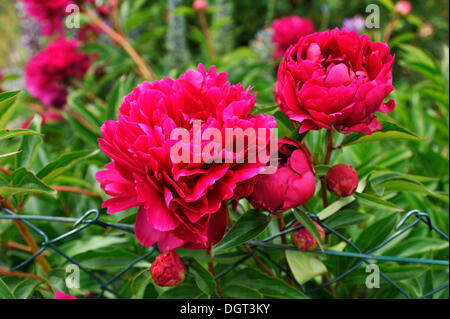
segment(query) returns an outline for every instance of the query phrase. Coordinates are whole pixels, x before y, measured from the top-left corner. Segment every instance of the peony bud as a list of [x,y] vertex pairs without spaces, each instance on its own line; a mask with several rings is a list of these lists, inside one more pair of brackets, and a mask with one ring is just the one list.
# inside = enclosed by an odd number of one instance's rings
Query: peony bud
[[150,270],[153,279],[155,283],[159,286],[163,287],[176,286],[180,284],[184,281],[185,275],[185,268],[184,264],[182,260],[177,253],[173,251],[169,251],[159,255],[152,264]]
[[[319,246],[317,242],[307,228],[304,227],[292,233],[292,240],[295,245],[302,251],[311,251],[317,249]],[[322,243],[325,239],[325,233],[322,227],[316,222],[314,222],[315,226],[316,226],[320,236]],[[302,224],[298,222],[293,226],[298,226]]]
[[328,172],[326,176],[326,180],[329,191],[336,195],[340,197],[346,197],[352,195],[355,191],[358,185],[358,176],[355,170],[351,165],[343,164],[339,164],[332,167]]
[[309,152],[298,141],[288,138],[278,139],[278,168],[276,172],[272,174],[263,174],[259,175],[252,194],[247,198],[255,208],[273,213],[280,213],[308,202],[314,195],[316,186],[315,177],[315,172],[311,164]]
[[55,294],[55,299],[76,299],[75,297],[69,294],[64,294],[64,293],[60,291],[56,291]]
[[410,2],[406,1],[400,1],[395,4],[394,11],[398,14],[402,16],[408,16],[412,11],[412,6]]
[[195,0],[193,4],[193,9],[196,11],[206,11],[208,8],[208,4],[207,0]]

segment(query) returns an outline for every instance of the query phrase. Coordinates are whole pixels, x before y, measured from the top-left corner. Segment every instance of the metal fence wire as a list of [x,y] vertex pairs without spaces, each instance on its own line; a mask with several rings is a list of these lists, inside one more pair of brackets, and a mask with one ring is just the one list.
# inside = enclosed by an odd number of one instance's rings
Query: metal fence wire
[[[249,240],[246,244],[252,249],[239,260],[215,276],[216,280],[222,277],[243,263],[255,254],[268,261],[293,280],[299,289],[308,296],[312,293],[335,283],[357,270],[363,264],[371,265],[370,260],[387,261],[420,265],[432,265],[449,266],[449,260],[440,260],[413,258],[406,258],[373,254],[409,230],[421,223],[427,224],[430,232],[435,232],[448,241],[449,237],[433,225],[428,214],[417,210],[412,210],[405,215],[395,229],[395,233],[378,245],[366,251],[362,251],[351,241],[322,221],[316,215],[308,214],[312,219],[318,223],[329,233],[337,237],[351,247],[354,251],[315,250],[310,253],[356,258],[357,262],[348,269],[332,279],[324,283],[309,289],[297,282],[291,272],[264,252],[260,247],[267,247],[275,249],[287,249],[296,250],[298,248],[271,243],[275,239],[299,229],[304,226],[294,226],[295,220],[286,225],[286,229],[274,235],[259,241]],[[119,278],[130,270],[133,266],[149,257],[157,251],[156,245],[152,247],[144,254],[130,263],[120,271],[107,280],[101,278],[68,255],[56,246],[60,242],[90,227],[112,228],[134,234],[134,225],[107,222],[99,219],[100,214],[98,210],[94,209],[87,212],[80,218],[28,215],[19,215],[4,207],[0,207],[0,220],[20,220],[42,238],[41,248],[25,260],[10,269],[11,272],[19,270],[33,261],[38,256],[48,249],[51,249],[71,263],[77,265],[79,269],[98,282],[101,291],[94,298],[103,298],[106,291],[118,298],[124,298],[110,286]],[[63,223],[73,223],[73,229],[51,240],[46,233],[32,223],[34,221],[56,222]],[[405,298],[411,299],[413,297],[384,273],[380,271],[379,275],[389,284],[396,288]],[[427,298],[449,287],[449,282],[423,295],[417,299]]]

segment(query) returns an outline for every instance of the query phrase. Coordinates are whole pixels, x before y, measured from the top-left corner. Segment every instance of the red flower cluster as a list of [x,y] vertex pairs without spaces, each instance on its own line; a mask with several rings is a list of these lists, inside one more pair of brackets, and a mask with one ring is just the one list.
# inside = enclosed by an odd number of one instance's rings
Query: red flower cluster
[[275,87],[275,98],[281,110],[293,121],[300,123],[300,133],[313,129],[325,128],[331,130],[333,126],[343,133],[358,132],[369,134],[382,128],[376,117],[374,112],[391,112],[395,106],[393,99],[386,103],[382,102],[394,88],[392,84],[392,67],[394,59],[389,53],[389,47],[385,44],[371,42],[367,35],[360,35],[355,31],[349,32],[345,30],[334,29],[302,37],[296,45],[288,49],[279,67],[278,74],[278,80]]
[[52,106],[60,109],[65,103],[67,98],[68,92],[66,85],[71,78],[82,78],[85,74],[90,65],[90,61],[88,55],[78,51],[78,43],[73,40],[58,39],[50,43],[46,49],[40,52],[29,60],[25,70],[26,86],[31,95],[39,100],[46,106]]
[[70,4],[74,4],[74,1],[70,0],[22,0],[25,5],[27,12],[29,16],[34,18],[41,26],[41,33],[44,35],[49,36],[57,32],[61,34],[63,33],[63,26],[62,21],[66,13],[66,9]]
[[[265,148],[270,140],[270,129],[277,125],[273,117],[266,115],[250,115],[256,100],[250,89],[245,90],[240,84],[232,85],[228,82],[226,73],[217,73],[215,67],[211,67],[207,72],[201,64],[197,71],[189,70],[176,81],[168,78],[150,83],[144,82],[125,98],[117,121],[109,121],[104,124],[101,130],[103,138],[99,140],[100,149],[114,161],[105,166],[106,170],[97,173],[96,177],[107,194],[114,197],[105,202],[103,206],[108,208],[108,213],[114,213],[133,207],[140,207],[137,214],[135,230],[138,240],[145,246],[150,246],[157,242],[161,251],[165,252],[181,246],[191,249],[208,249],[222,238],[227,226],[227,200],[236,197],[242,197],[250,194],[260,170],[266,166],[266,162],[249,163],[246,159],[241,163],[236,162],[208,163],[204,161],[197,163],[175,163],[171,157],[171,149],[177,141],[171,138],[172,131],[180,128],[193,135],[193,121],[200,121],[203,134],[208,129],[216,129],[223,133],[228,129],[261,129],[269,131],[266,136],[257,141],[256,146]],[[231,153],[223,150],[221,154],[228,158],[247,157],[246,153]],[[193,141],[188,141],[189,149],[193,149]]]

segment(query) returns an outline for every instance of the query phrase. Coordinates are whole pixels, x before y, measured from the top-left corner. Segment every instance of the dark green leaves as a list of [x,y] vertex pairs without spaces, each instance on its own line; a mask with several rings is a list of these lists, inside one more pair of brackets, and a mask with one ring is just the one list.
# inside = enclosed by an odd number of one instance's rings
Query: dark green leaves
[[4,281],[0,278],[0,299],[15,299],[15,297],[9,288]]
[[47,181],[52,179],[63,173],[72,167],[79,162],[87,159],[99,153],[99,150],[94,151],[87,151],[80,151],[70,152],[62,155],[55,160],[51,162],[41,169],[39,171],[36,176],[44,181]]
[[55,196],[57,192],[49,186],[44,183],[38,178],[30,171],[23,167],[14,171],[11,175],[11,185],[0,185],[0,195],[6,198],[12,195],[32,194],[43,193]]
[[214,291],[216,288],[216,284],[214,279],[210,272],[206,269],[194,258],[189,258],[189,274],[193,276],[196,283],[199,289],[204,293],[209,296],[213,295]]
[[222,240],[214,249],[217,250],[221,250],[231,248],[246,242],[254,238],[264,231],[268,225],[272,217],[266,215],[261,212],[254,210],[250,210],[239,218],[233,227],[227,232]]
[[342,143],[343,146],[355,144],[362,143],[377,141],[400,139],[406,139],[416,141],[425,141],[423,139],[407,129],[402,127],[395,123],[390,121],[382,120],[380,122],[383,127],[384,128],[370,135],[365,135],[362,133],[355,133],[347,135],[344,139]]

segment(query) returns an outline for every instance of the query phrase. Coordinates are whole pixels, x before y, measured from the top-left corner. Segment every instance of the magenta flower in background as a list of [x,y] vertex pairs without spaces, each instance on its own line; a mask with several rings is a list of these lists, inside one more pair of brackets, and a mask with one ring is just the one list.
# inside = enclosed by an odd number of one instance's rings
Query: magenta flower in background
[[25,69],[26,87],[32,96],[40,100],[46,106],[52,106],[60,109],[66,102],[68,91],[66,86],[71,78],[83,78],[90,65],[90,60],[88,55],[78,51],[79,46],[77,42],[73,40],[68,40],[60,39],[49,43],[48,47],[30,59]]
[[56,291],[55,295],[55,299],[75,299],[77,298],[69,294],[64,294],[64,293],[60,291]]
[[360,15],[359,15],[352,16],[354,17],[344,19],[342,24],[343,28],[347,30],[348,31],[352,31],[354,30],[358,32],[358,33],[365,29],[365,22],[364,18]]
[[253,193],[247,197],[249,201],[256,209],[269,211],[271,213],[280,213],[308,202],[314,195],[316,187],[315,176],[315,172],[310,160],[310,155],[306,148],[298,141],[288,138],[278,139],[278,170],[273,174],[263,174],[259,176],[255,185]]
[[296,16],[290,16],[274,20],[272,24],[273,34],[272,41],[276,46],[276,50],[274,54],[274,59],[282,57],[287,49],[292,45],[293,45],[303,36],[313,33],[315,30],[313,23],[309,19]]
[[[145,82],[141,84],[125,97],[118,116],[118,121],[108,121],[100,128],[103,138],[99,140],[99,146],[113,161],[105,166],[106,170],[97,173],[96,178],[106,193],[113,197],[104,202],[103,207],[107,207],[110,214],[134,207],[139,207],[136,219],[135,231],[137,238],[142,245],[149,246],[157,243],[162,253],[182,246],[189,249],[208,249],[222,238],[227,226],[227,199],[246,196],[251,193],[257,176],[266,163],[258,161],[253,164],[247,162],[241,163],[174,163],[171,158],[171,148],[177,142],[170,138],[174,129],[183,128],[193,136],[193,120],[200,121],[202,133],[208,128],[215,128],[223,132],[228,128],[272,129],[277,124],[271,115],[250,115],[256,101],[255,94],[250,93],[251,88],[245,89],[240,84],[232,85],[228,82],[226,73],[217,73],[214,66],[207,71],[200,64],[197,70],[188,70],[176,80],[168,78],[151,83]],[[267,145],[270,138],[268,133],[267,138],[257,145]],[[226,152],[221,154],[235,158],[239,155]],[[191,140],[188,147],[192,149],[193,145]]]
[[22,0],[26,7],[26,11],[30,17],[34,18],[41,26],[41,32],[43,35],[50,36],[56,33],[62,34],[63,30],[63,20],[66,14],[66,10],[67,6],[75,3],[71,0]]
[[313,129],[330,129],[334,127],[343,133],[358,132],[369,134],[382,128],[376,117],[375,112],[387,113],[392,111],[395,107],[395,103],[392,99],[385,103],[384,100],[394,88],[392,84],[392,66],[395,58],[389,54],[390,50],[386,44],[371,41],[367,35],[360,35],[355,31],[349,32],[345,30],[334,29],[302,37],[296,45],[289,48],[281,62],[278,72],[278,80],[274,89],[275,99],[280,108],[291,120],[300,124],[300,133]]

